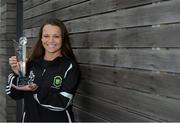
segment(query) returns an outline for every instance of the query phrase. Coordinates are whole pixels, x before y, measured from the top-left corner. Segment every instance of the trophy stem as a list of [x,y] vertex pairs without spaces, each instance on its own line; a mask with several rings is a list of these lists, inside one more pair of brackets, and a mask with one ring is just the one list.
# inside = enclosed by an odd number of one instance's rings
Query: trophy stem
[[25,77],[26,75],[26,62],[25,61],[21,61],[19,62],[20,70],[19,72],[22,77]]

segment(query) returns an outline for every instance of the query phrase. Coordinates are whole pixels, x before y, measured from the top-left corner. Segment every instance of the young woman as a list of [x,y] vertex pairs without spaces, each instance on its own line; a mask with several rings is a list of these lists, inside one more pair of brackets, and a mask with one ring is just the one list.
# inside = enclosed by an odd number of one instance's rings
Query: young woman
[[78,83],[79,73],[78,66],[69,41],[68,33],[64,24],[60,20],[56,19],[50,19],[45,22],[40,29],[39,36],[36,44],[33,48],[33,50],[27,62],[27,69],[29,78],[33,81],[34,84],[21,87],[16,86],[19,79],[18,78],[19,65],[15,56],[9,57],[9,63],[11,67],[13,72],[8,76],[8,81],[6,89],[6,93],[15,100],[20,99],[24,99],[24,108],[23,121],[52,122],[70,122],[74,120],[72,109],[72,100],[76,91]]

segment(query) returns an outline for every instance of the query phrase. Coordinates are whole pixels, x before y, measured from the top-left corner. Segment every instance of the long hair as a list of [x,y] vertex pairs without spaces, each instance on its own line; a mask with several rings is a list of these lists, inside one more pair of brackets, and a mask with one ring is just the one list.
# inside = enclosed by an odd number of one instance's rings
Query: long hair
[[62,42],[61,51],[62,56],[63,56],[75,62],[77,62],[70,43],[69,37],[66,27],[63,22],[58,19],[54,18],[50,18],[52,19],[49,19],[41,26],[38,37],[36,44],[33,46],[32,51],[29,57],[29,62],[33,60],[34,59],[36,59],[44,56],[45,54],[45,50],[42,44],[42,41],[41,40],[44,26],[48,24],[55,26],[58,26],[60,28],[62,35],[61,33],[62,38]]

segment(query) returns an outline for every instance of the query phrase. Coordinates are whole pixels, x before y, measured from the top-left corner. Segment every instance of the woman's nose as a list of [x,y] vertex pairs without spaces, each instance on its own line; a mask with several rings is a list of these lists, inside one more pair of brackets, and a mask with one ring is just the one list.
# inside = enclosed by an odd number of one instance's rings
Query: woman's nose
[[50,37],[49,40],[51,42],[55,41],[54,40],[54,37]]

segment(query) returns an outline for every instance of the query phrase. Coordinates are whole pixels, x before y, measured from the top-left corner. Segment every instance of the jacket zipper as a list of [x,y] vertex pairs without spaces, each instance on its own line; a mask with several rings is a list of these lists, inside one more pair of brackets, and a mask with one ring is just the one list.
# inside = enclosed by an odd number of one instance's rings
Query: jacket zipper
[[23,113],[22,123],[24,123],[26,114],[26,112]]
[[46,71],[46,69],[44,69],[42,73],[42,76],[44,76],[44,74]]

